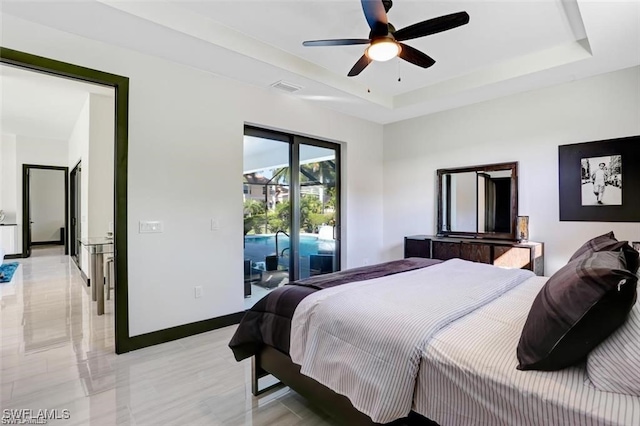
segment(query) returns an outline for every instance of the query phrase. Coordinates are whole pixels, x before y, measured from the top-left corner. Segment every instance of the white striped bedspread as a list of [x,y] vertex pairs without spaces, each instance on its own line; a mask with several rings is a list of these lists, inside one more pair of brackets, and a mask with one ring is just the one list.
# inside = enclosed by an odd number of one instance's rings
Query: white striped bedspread
[[532,276],[533,272],[516,269],[503,269],[488,265],[453,259],[434,266],[376,279],[343,285],[317,292],[305,298],[297,307],[292,320],[290,355],[293,361],[301,366],[301,372],[340,394],[347,396],[355,408],[371,417],[374,422],[385,423],[407,416],[412,406],[415,385],[422,354],[431,337],[444,326],[492,301]]
[[640,426],[640,398],[597,390],[589,381],[584,364],[553,372],[517,370],[516,348],[531,305],[547,278],[535,276],[495,301],[444,328],[434,336],[423,355],[417,382],[414,410],[444,426],[462,425],[575,426],[611,425]]

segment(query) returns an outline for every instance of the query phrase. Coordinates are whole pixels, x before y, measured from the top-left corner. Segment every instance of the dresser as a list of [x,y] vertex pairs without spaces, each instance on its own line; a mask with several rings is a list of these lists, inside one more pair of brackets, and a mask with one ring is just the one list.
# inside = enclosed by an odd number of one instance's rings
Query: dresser
[[521,243],[513,241],[470,238],[441,237],[424,235],[405,236],[404,251],[404,257],[419,257],[445,260],[456,258],[506,267],[528,269],[540,276],[544,275],[544,243],[532,242]]

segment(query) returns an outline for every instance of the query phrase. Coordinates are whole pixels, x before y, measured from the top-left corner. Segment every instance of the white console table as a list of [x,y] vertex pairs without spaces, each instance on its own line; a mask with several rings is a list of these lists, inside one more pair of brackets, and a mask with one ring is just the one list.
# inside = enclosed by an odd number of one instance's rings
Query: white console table
[[18,228],[17,224],[1,223],[0,226],[0,246],[4,251],[6,255],[18,254]]

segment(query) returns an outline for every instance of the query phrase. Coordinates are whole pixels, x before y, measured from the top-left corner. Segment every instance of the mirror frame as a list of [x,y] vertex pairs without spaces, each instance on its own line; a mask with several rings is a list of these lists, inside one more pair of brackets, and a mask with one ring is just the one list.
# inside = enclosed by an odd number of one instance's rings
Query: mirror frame
[[[518,214],[518,162],[508,162],[504,163],[499,163],[458,168],[440,169],[437,170],[438,183],[437,200],[438,215],[436,236],[452,236],[463,237],[497,239],[511,240],[516,241],[516,222]],[[491,232],[470,232],[448,231],[443,231],[443,202],[442,198],[443,190],[443,176],[447,174],[471,172],[484,172],[501,171],[504,170],[511,170],[511,198],[510,202],[511,218],[511,232],[507,233]]]

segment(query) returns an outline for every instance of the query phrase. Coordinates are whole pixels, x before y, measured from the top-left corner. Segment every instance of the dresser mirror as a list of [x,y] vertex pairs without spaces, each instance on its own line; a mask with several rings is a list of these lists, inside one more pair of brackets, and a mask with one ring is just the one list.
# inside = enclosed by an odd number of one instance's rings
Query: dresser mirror
[[438,236],[460,236],[515,240],[515,233],[518,201],[517,162],[503,163],[451,169],[437,169],[438,183],[438,219],[437,230]]

